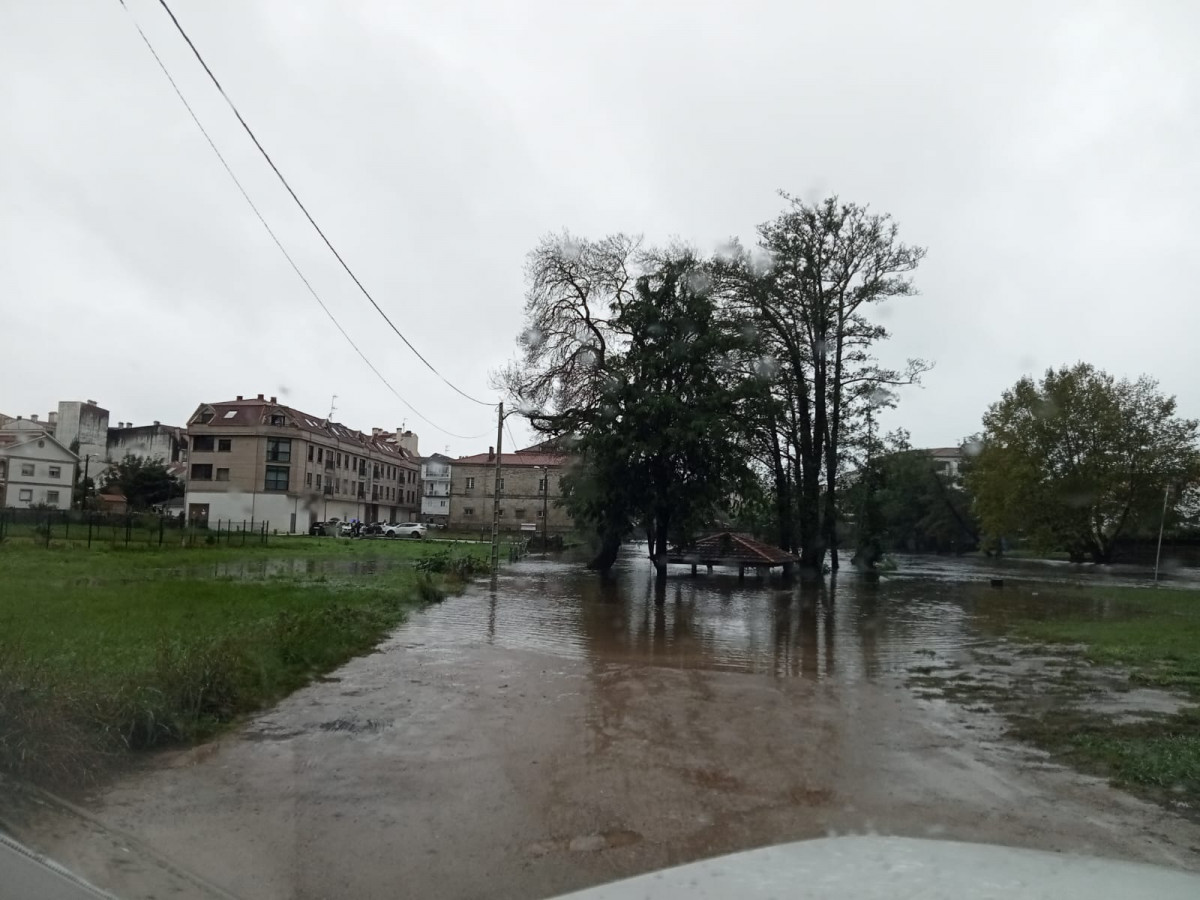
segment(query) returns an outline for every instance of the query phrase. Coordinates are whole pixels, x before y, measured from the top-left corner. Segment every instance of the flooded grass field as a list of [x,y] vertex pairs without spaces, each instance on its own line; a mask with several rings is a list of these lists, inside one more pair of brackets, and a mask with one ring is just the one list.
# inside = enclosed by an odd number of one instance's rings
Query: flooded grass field
[[[1119,724],[1187,714],[1189,692],[1130,682],[1128,670],[1090,662],[1062,644],[1049,649],[1008,634],[1013,622],[1121,621],[1139,614],[1103,592],[1145,582],[1142,573],[1087,574],[1063,565],[904,559],[901,574],[873,584],[846,574],[813,586],[674,570],[665,585],[655,584],[649,564],[631,554],[606,581],[569,560],[532,558],[505,569],[499,578],[411,616],[375,653],[355,660],[212,743],[148,758],[141,770],[91,797],[82,816],[51,811],[30,832],[44,849],[125,897],[147,896],[174,888],[208,896],[540,897],[711,855],[789,840],[851,832],[943,837],[1087,853],[1200,870],[1200,829],[1179,797],[1140,797],[1073,768],[1066,753],[1032,728],[1056,716],[1075,723],[1082,711]],[[1120,761],[1121,743],[1095,750]],[[1172,584],[1188,587],[1187,573],[1175,572]]]

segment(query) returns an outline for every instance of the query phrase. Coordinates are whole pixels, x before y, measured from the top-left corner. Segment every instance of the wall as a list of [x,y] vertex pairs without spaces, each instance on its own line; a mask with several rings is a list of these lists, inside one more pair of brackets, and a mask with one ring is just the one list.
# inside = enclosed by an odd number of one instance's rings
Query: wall
[[[502,466],[503,487],[500,502],[500,529],[505,530],[518,530],[522,524],[534,523],[541,531],[543,521],[540,515],[544,507],[548,515],[547,531],[557,533],[573,530],[574,522],[563,508],[556,505],[560,492],[561,469],[551,468],[549,472],[549,495],[545,496],[537,487],[543,473],[540,468],[525,466]],[[494,467],[490,465],[467,465],[456,463],[452,471],[449,523],[450,527],[471,530],[489,527],[492,520]],[[467,480],[474,477],[475,488],[467,489]]]
[[[0,452],[6,473],[6,486],[0,505],[23,508],[41,504],[48,505],[58,509],[70,509],[76,466],[74,456],[46,436],[41,442],[32,437],[29,442],[4,447]],[[22,466],[33,466],[33,475],[24,475]],[[29,499],[21,500],[21,491],[30,491]],[[52,467],[58,471],[57,476],[51,474]]]
[[175,436],[177,430],[169,426],[157,425],[149,425],[127,428],[108,428],[106,438],[106,448],[109,459],[115,462],[123,459],[127,456],[144,457],[166,463],[178,461],[181,456],[181,449]]
[[74,441],[79,440],[78,454],[81,460],[90,454],[91,458],[90,474],[95,475],[98,463],[107,458],[107,448],[109,411],[98,406],[84,401],[61,401],[58,406],[54,437],[69,449]]

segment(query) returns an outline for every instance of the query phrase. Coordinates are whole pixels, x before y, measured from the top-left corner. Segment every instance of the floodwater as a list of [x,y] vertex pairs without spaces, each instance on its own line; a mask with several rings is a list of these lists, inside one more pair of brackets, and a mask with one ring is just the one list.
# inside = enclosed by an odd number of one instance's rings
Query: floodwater
[[[1112,856],[1200,870],[1200,826],[1056,765],[1004,737],[999,717],[920,695],[906,678],[915,665],[959,662],[997,643],[980,624],[1009,608],[1056,610],[1084,603],[1077,566],[902,559],[901,572],[874,584],[846,574],[812,586],[724,574],[690,577],[682,566],[657,585],[647,560],[630,557],[605,581],[570,560],[532,558],[506,568],[494,585],[482,584],[412,617],[374,654],[358,659],[209,745],[154,757],[71,816],[57,814],[36,835],[41,848],[121,896],[356,897],[543,897],[704,857],[784,841],[843,833],[879,833],[988,842]],[[1117,571],[1097,576],[1111,584],[1143,580],[1145,573]],[[1174,570],[1172,583],[1186,583],[1189,574]]]

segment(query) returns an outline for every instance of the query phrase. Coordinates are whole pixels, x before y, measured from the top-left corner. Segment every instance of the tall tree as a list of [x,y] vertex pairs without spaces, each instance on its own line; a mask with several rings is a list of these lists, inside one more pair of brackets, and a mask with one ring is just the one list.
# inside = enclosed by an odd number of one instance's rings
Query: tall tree
[[[738,363],[750,349],[746,336],[715,302],[703,264],[687,251],[674,251],[654,260],[651,269],[636,280],[634,296],[618,307],[611,321],[616,332],[629,337],[620,349],[608,348],[594,404],[563,414],[561,420],[577,437],[576,449],[583,459],[582,475],[572,484],[567,503],[574,515],[595,525],[610,537],[638,526],[643,529],[659,575],[664,575],[669,542],[685,542],[752,479],[739,421],[763,383]],[[614,559],[610,542],[596,564],[602,569]]]
[[[776,496],[794,502],[803,570],[818,571],[832,549],[831,564],[837,568],[838,477],[846,463],[845,442],[856,409],[861,413],[871,392],[881,385],[910,384],[930,367],[921,360],[911,360],[902,371],[879,366],[871,348],[889,335],[885,328],[867,318],[870,305],[916,293],[910,278],[926,251],[899,242],[898,227],[890,218],[832,197],[811,205],[783,193],[789,207],[775,219],[759,227],[759,243],[765,264],[735,245],[719,268],[720,282],[753,315],[764,351],[779,368],[773,397],[776,407],[772,440],[779,445],[772,464],[777,482]],[[780,546],[791,544],[786,517],[781,517]]]
[[978,452],[966,475],[984,530],[991,538],[1023,536],[1040,550],[1063,549],[1075,560],[1111,561],[1118,537],[1158,519],[1167,487],[1177,499],[1200,478],[1200,455],[1197,451],[1197,421],[1177,417],[1175,399],[1159,393],[1156,382],[1144,376],[1133,382],[1112,376],[1083,362],[1069,368],[1049,369],[1039,384],[1022,377],[984,416]]

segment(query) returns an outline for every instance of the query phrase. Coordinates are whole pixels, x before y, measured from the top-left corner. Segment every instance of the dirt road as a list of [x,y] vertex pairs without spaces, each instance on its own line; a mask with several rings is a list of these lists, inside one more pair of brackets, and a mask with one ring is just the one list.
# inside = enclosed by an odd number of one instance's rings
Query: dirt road
[[918,697],[905,686],[904,665],[925,648],[971,644],[952,597],[925,605],[844,591],[834,602],[724,581],[675,583],[658,606],[644,577],[631,567],[619,585],[602,588],[555,563],[522,563],[503,577],[495,593],[481,587],[414,618],[375,654],[359,659],[213,744],[156,758],[88,803],[86,817],[46,811],[27,833],[39,848],[122,897],[231,895],[248,898],[537,898],[716,854],[789,840],[848,832],[940,837],[1118,857],[1200,870],[1200,826],[1052,764],[1000,737],[1000,723],[988,714]]

